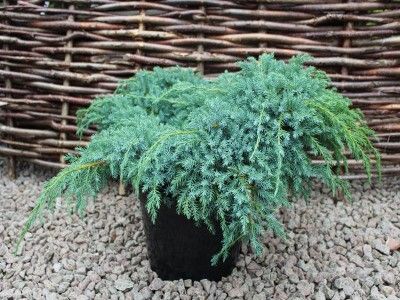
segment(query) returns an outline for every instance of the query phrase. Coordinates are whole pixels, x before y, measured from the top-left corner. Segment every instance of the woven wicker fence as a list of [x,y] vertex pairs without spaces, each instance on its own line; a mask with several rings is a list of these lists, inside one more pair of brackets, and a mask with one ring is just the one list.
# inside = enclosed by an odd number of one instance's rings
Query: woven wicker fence
[[[379,140],[376,144],[382,151],[386,174],[400,173],[400,168],[396,167],[400,160],[400,1],[363,1],[345,2],[337,0],[236,1],[222,0],[183,0],[137,1],[95,0],[6,1],[0,11],[0,155],[8,157],[11,175],[15,157],[50,167],[64,167],[63,156],[78,146],[85,145],[94,130],[88,130],[83,140],[76,138],[76,110],[89,104],[96,95],[112,92],[120,79],[130,77],[140,68],[181,65],[193,67],[210,76],[226,70],[235,70],[235,61],[267,52],[274,52],[276,57],[286,59],[296,54],[309,53],[316,58],[310,63],[327,71],[338,89],[352,99],[354,105],[364,111],[370,126],[378,132]],[[358,164],[352,160],[353,173],[357,174]]]

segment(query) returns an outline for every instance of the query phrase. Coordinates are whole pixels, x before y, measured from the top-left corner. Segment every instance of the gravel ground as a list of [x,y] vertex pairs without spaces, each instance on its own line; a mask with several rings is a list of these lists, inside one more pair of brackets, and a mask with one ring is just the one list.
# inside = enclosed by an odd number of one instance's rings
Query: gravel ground
[[343,202],[335,203],[324,188],[317,186],[308,205],[301,200],[281,215],[289,234],[286,242],[269,234],[265,236],[265,254],[261,257],[255,257],[243,247],[239,262],[232,275],[219,282],[182,280],[176,281],[162,281],[149,267],[138,206],[131,196],[126,197],[116,196],[116,186],[109,187],[89,208],[87,218],[81,219],[58,208],[55,215],[44,219],[43,224],[35,227],[25,240],[24,247],[17,256],[12,255],[15,240],[45,181],[53,173],[36,167],[28,166],[21,167],[17,180],[11,182],[5,175],[5,170],[0,161],[0,299],[241,299],[400,299],[400,251],[391,252],[384,242],[389,237],[400,239],[400,177],[384,179],[383,184],[372,189],[360,182],[353,182],[355,201],[352,205]]

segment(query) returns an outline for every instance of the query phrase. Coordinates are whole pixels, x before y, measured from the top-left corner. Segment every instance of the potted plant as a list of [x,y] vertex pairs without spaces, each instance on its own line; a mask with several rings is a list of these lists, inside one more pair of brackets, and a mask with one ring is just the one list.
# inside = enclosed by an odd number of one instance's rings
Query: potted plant
[[[22,231],[21,239],[45,208],[53,207],[58,197],[63,196],[67,203],[80,214],[84,213],[88,198],[95,197],[112,178],[132,185],[141,202],[151,266],[163,279],[189,278],[198,279],[202,278],[217,279],[230,273],[236,260],[241,243],[248,243],[257,255],[262,251],[261,235],[270,228],[279,236],[284,236],[284,230],[276,215],[277,210],[290,204],[292,200],[310,195],[313,179],[321,180],[335,193],[340,190],[349,197],[349,184],[338,176],[341,164],[347,170],[345,150],[362,163],[370,180],[372,159],[380,171],[380,157],[370,140],[375,134],[367,126],[360,111],[350,108],[350,101],[330,87],[330,82],[325,73],[312,67],[304,67],[303,63],[310,58],[303,56],[294,57],[287,63],[274,59],[273,55],[262,55],[258,60],[251,58],[239,64],[240,71],[232,73],[227,72],[212,80],[207,80],[189,69],[179,68],[156,69],[152,71],[142,71],[120,85],[113,95],[99,98],[88,108],[78,113],[80,133],[95,123],[99,128],[87,147],[79,150],[79,156],[67,158],[71,164],[47,183]],[[325,164],[313,164],[313,157],[321,157]]]

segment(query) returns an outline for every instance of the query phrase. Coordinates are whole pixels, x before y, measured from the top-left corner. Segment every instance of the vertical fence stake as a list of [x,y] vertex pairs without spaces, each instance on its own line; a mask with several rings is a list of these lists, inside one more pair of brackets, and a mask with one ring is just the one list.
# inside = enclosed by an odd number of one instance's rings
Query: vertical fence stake
[[[259,45],[260,49],[261,48],[267,47],[267,43],[265,42],[260,42]],[[265,9],[265,5],[263,4],[259,4],[258,6],[258,10],[263,10]],[[262,29],[260,29],[259,32],[262,33],[266,33],[266,31]],[[258,20],[263,21],[263,19],[261,18]],[[262,15],[261,12],[260,15]]]
[[[334,202],[340,202],[338,201],[346,202],[346,199],[342,190],[339,190],[334,200],[336,201]],[[351,46],[351,39],[349,38],[345,38],[343,41],[342,47],[345,48],[350,48]],[[351,22],[346,22],[345,30],[348,31],[352,31],[353,27],[353,23]],[[344,75],[348,75],[349,73],[348,69],[346,66],[342,66],[341,69],[341,74]],[[344,174],[344,170],[342,165],[340,168],[340,175],[342,175]],[[346,54],[342,55],[346,58],[350,57]],[[348,0],[347,3],[352,2],[351,0]],[[344,79],[341,81],[345,81]]]
[[[16,178],[16,164],[15,157],[13,156],[8,156],[7,161],[7,174],[11,180]],[[10,79],[7,75],[5,78],[5,90],[10,89],[12,88],[12,84]],[[6,122],[7,126],[13,127],[15,125],[11,116],[7,116],[6,118]],[[7,43],[6,42],[3,46],[3,49],[7,51],[8,49],[9,51],[9,47]],[[8,0],[4,0],[4,7],[5,7],[9,4]],[[6,64],[5,69],[6,72],[10,71],[10,69],[8,65],[7,66]],[[6,92],[5,96],[8,97],[12,97],[12,95]],[[5,24],[8,25],[8,21],[6,19]],[[12,140],[12,136],[10,134],[9,139]],[[8,112],[7,107],[4,111]]]
[[[198,72],[204,75],[205,69],[204,62],[203,62],[201,57],[200,56],[200,61],[198,62],[197,67]],[[203,53],[204,51],[204,46],[201,44],[200,43],[197,47],[197,50],[199,54]],[[200,8],[200,11],[204,14],[202,15],[206,16],[206,10],[204,5],[203,4]],[[204,37],[203,33],[199,33],[198,36],[199,38],[203,38]],[[204,24],[204,22],[201,22],[201,24]]]
[[[62,102],[61,113],[61,130],[63,130],[63,126],[67,125],[67,119],[64,117],[67,117],[69,113],[69,103],[67,102]],[[67,52],[64,59],[64,63],[68,66],[71,63],[72,59],[72,54]],[[72,38],[66,42],[66,47],[69,48],[69,49],[73,47],[73,42]],[[68,138],[65,132],[61,132],[60,135],[60,139],[64,141]],[[65,165],[65,159],[64,154],[60,154],[60,162]],[[70,84],[69,79],[64,79],[63,84],[63,86],[69,86]],[[72,14],[68,16],[68,22],[74,22],[74,17]],[[71,11],[75,9],[74,4],[70,4],[68,8]],[[67,36],[71,35],[72,31],[68,29],[67,34]],[[69,67],[67,67],[65,71],[69,71]]]

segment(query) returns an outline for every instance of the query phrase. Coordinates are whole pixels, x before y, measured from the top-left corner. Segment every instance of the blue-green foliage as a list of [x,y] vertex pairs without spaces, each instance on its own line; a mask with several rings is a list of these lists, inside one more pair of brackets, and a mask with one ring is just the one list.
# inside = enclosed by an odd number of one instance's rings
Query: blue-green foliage
[[115,92],[111,95],[104,96],[98,99],[89,108],[78,111],[79,127],[78,134],[80,134],[92,124],[97,124],[101,129],[105,129],[117,123],[131,120],[136,117],[138,107],[144,110],[149,115],[158,117],[162,123],[166,123],[175,124],[186,118],[193,106],[198,106],[202,104],[202,98],[206,94],[201,90],[206,87],[207,83],[199,74],[195,73],[190,69],[185,69],[177,67],[165,69],[156,67],[152,72],[144,71],[140,71],[136,76],[121,83]]
[[[213,233],[215,226],[221,226],[223,234],[221,250],[213,259],[213,263],[226,258],[232,245],[239,241],[248,242],[256,253],[262,252],[261,236],[265,230],[270,229],[284,237],[284,230],[276,216],[277,210],[299,196],[308,197],[314,177],[321,180],[335,192],[342,189],[349,197],[348,183],[337,176],[338,164],[346,164],[345,149],[351,152],[354,158],[363,162],[367,174],[371,175],[371,156],[376,159],[379,172],[379,154],[369,140],[375,135],[367,126],[360,111],[350,109],[350,101],[329,87],[329,81],[324,73],[313,68],[303,68],[304,57],[295,57],[288,63],[276,60],[270,55],[263,55],[257,60],[252,58],[240,63],[240,72],[223,74],[213,81],[208,81],[189,70],[180,68],[156,69],[152,72],[144,71],[122,84],[113,95],[98,100],[80,114],[80,131],[96,123],[101,130],[94,135],[89,146],[80,150],[80,156],[71,159],[72,164],[47,184],[23,231],[27,232],[36,218],[45,207],[53,205],[56,198],[64,194],[78,211],[84,211],[87,197],[96,195],[111,177],[133,185],[137,193],[148,193],[147,209],[154,222],[165,193],[176,200],[176,211],[197,222],[206,224]],[[312,164],[312,157],[322,157],[327,164]]]

